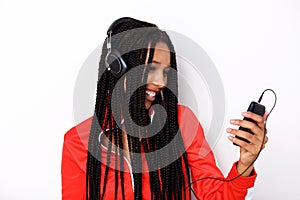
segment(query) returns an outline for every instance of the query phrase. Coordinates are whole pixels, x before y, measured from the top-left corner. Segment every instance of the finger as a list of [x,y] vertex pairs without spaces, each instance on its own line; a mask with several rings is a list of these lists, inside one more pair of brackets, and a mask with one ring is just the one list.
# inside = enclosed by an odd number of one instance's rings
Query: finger
[[265,148],[265,144],[261,145],[261,142],[260,145],[254,145],[250,143],[248,143],[244,141],[232,136],[228,136],[228,139],[232,142],[240,147],[241,153],[242,155],[242,152],[246,152],[250,153],[248,157],[247,155],[248,158],[252,157],[256,157],[260,151],[261,150],[264,148]]
[[[264,143],[261,148],[261,150],[265,149],[266,145],[268,139],[265,139]],[[260,145],[261,145],[261,144],[260,143]]]
[[240,147],[240,149],[249,153],[253,156],[255,157],[259,151],[259,150],[261,146],[260,144],[260,146],[251,144],[232,136],[228,136],[228,139],[235,144]]
[[269,140],[267,136],[266,135],[264,139],[264,143],[265,145],[268,141]]
[[[262,145],[262,149],[264,149],[268,141],[269,140],[267,136],[266,136],[263,141],[261,141],[257,143],[257,146],[261,147]],[[263,145],[262,143],[263,142]]]
[[256,137],[257,140],[254,140],[252,144],[254,145],[252,146],[256,146],[257,149],[261,149],[260,148],[264,149],[268,141],[269,140],[267,136],[265,136],[263,140],[263,138],[261,139]]
[[239,146],[240,148],[244,148],[246,150],[250,149],[250,144],[244,141],[230,135],[229,137],[228,135],[228,139],[232,142]]
[[[254,145],[256,146],[260,146],[262,145],[262,141],[265,145],[268,141],[268,137],[266,136],[265,136],[263,141],[263,139],[263,137],[259,137],[255,135],[253,135],[250,133],[246,131],[234,129],[232,128],[227,128],[226,130],[228,133],[233,135],[236,136],[243,138],[249,141],[249,143]],[[239,139],[238,137],[237,139]]]
[[230,122],[231,124],[240,126],[244,128],[246,128],[250,130],[255,134],[259,135],[260,136],[261,136],[263,131],[262,130],[256,123],[251,122],[247,120],[243,120],[235,119],[234,120],[230,120]]
[[227,128],[226,131],[231,134],[245,139],[249,141],[251,144],[251,141],[253,141],[255,136],[248,132],[240,130],[229,128]]
[[263,116],[264,120],[266,120],[266,119],[269,114],[266,110]]
[[249,111],[247,112],[242,112],[242,116],[247,117],[245,118],[250,118],[259,123],[262,122],[264,122],[264,117]]
[[247,118],[249,118],[255,121],[260,128],[263,129],[264,127],[264,123],[265,119],[264,116],[261,116],[251,112],[243,112],[242,115],[243,116]]
[[261,149],[263,149],[261,150],[265,149],[265,146],[267,145],[264,144]]

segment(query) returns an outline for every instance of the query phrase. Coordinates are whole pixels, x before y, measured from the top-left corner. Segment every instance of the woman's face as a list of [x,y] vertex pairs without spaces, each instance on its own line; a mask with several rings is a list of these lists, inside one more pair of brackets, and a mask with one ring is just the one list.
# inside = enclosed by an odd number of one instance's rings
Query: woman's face
[[[149,109],[155,99],[156,95],[157,94],[167,85],[167,81],[168,73],[171,69],[170,64],[170,52],[168,47],[165,43],[161,42],[159,42],[155,47],[152,63],[148,63],[150,64],[150,68],[147,81],[145,99],[145,105],[146,109]],[[148,53],[146,61],[147,62],[149,54],[149,50]]]

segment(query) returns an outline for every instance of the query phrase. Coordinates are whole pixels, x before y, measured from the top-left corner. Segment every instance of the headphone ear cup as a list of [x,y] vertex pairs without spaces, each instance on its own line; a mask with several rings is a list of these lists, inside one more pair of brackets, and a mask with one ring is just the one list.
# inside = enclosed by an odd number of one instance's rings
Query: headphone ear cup
[[116,49],[112,49],[110,53],[108,53],[105,59],[106,67],[110,69],[110,71],[116,78],[120,78],[123,74],[124,75],[127,70],[127,66],[125,61],[123,59],[120,53]]

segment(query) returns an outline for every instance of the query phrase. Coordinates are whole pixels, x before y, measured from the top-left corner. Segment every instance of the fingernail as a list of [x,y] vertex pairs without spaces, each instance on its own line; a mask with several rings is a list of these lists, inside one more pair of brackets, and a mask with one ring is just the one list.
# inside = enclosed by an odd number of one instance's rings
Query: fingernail
[[242,115],[246,117],[250,116],[249,115],[249,113],[245,112],[243,112]]
[[227,128],[226,131],[230,133],[232,130],[231,128]]

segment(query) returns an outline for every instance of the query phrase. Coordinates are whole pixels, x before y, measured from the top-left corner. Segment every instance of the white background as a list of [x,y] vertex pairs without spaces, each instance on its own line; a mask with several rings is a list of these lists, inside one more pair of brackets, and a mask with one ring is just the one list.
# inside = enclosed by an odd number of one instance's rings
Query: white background
[[[255,199],[300,199],[299,181],[300,153],[299,112],[300,95],[298,87],[300,83],[299,77],[300,29],[300,2],[295,0],[227,1],[153,1],[57,1],[28,1],[0,0],[0,86],[1,96],[0,111],[1,115],[0,138],[0,199],[61,199],[61,184],[60,173],[61,155],[64,133],[75,124],[73,116],[73,94],[75,81],[82,64],[91,52],[104,40],[106,31],[113,20],[123,16],[129,16],[155,23],[160,27],[182,33],[196,42],[206,51],[215,64],[223,81],[226,97],[226,117],[222,134],[217,145],[214,149],[222,171],[226,174],[234,161],[238,158],[238,149],[229,142],[224,129],[229,126],[228,120],[239,116],[252,100],[256,100],[265,88],[273,88],[278,94],[278,104],[268,122],[269,143],[255,164],[258,174],[256,185]],[[265,98],[270,99],[273,97],[269,94]]]

